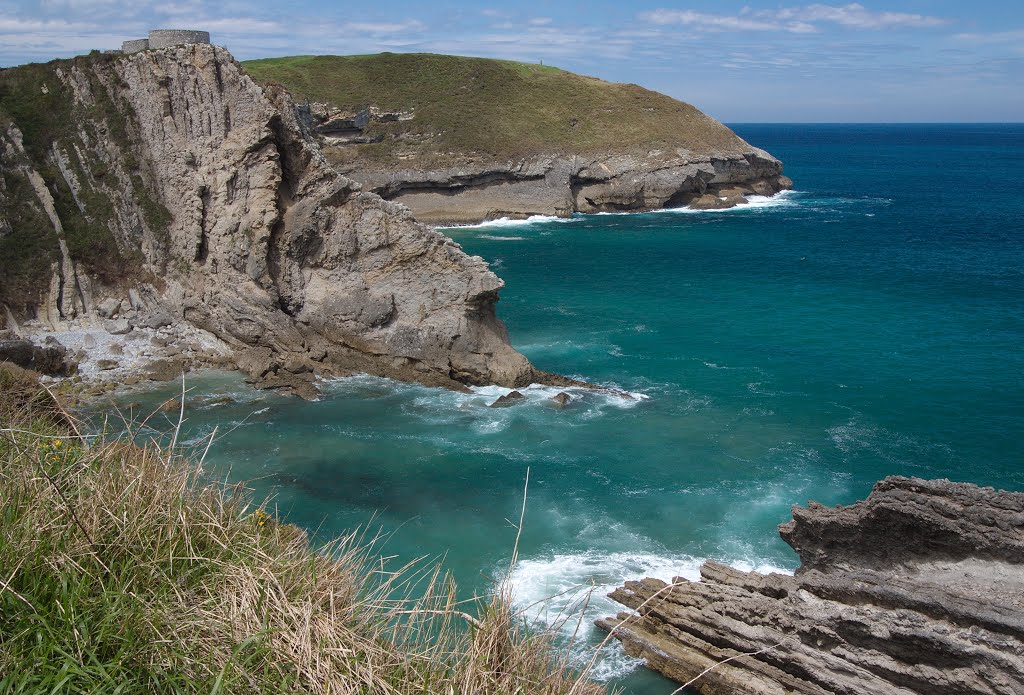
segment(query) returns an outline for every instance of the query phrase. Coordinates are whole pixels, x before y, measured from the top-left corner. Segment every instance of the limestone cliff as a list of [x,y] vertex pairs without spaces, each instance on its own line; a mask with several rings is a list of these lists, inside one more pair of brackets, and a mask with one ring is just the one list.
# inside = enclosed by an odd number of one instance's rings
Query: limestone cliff
[[504,217],[523,218],[535,215],[567,216],[573,213],[639,211],[688,206],[698,209],[726,209],[746,202],[747,195],[772,195],[792,185],[782,174],[782,163],[763,150],[738,144],[735,150],[698,155],[684,148],[605,156],[582,156],[566,153],[548,154],[501,161],[466,161],[443,168],[418,169],[405,166],[375,168],[364,163],[352,164],[344,171],[385,198],[407,205],[419,220],[435,223],[471,223]]
[[568,215],[574,212],[625,211],[676,207],[723,208],[742,203],[749,194],[770,195],[791,186],[776,158],[742,140],[729,129],[690,105],[635,85],[610,83],[545,66],[493,60],[428,54],[383,54],[375,56],[309,56],[251,61],[245,66],[260,82],[282,84],[303,102],[302,117],[336,168],[387,199],[407,204],[419,220],[435,223],[472,222],[505,216]]
[[1024,694],[1024,493],[1006,492],[959,483],[892,477],[877,484],[867,500],[847,507],[827,508],[818,504],[794,509],[793,521],[780,527],[783,538],[799,553],[802,564],[795,577],[742,572],[711,562],[702,566],[700,583],[677,579],[670,585],[655,579],[627,583],[610,597],[637,612],[597,622],[621,639],[628,653],[645,658],[650,666],[706,695],[799,693],[810,695],[957,694],[1014,695]]
[[467,256],[455,242],[415,221],[406,208],[386,201],[331,168],[300,120],[286,91],[256,85],[223,48],[207,45],[189,45],[118,57],[97,55],[0,71],[0,255],[0,300],[12,310],[11,320],[34,319],[48,327],[105,316],[159,314],[205,329],[232,347],[237,365],[266,386],[311,383],[313,373],[340,374],[354,370],[447,386],[484,383],[518,386],[539,377],[527,360],[511,348],[494,308],[502,283],[480,258]]

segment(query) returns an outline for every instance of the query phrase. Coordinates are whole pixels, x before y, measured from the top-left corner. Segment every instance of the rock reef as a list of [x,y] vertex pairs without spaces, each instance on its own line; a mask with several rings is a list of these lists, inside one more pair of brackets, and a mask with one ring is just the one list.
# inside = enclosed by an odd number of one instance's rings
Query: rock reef
[[651,667],[683,684],[696,678],[692,687],[705,695],[732,694],[958,694],[1017,695],[1024,693],[1024,494],[947,481],[892,477],[879,482],[866,500],[846,507],[828,508],[818,504],[794,508],[792,521],[779,527],[782,537],[798,552],[802,564],[794,576],[742,572],[710,561],[703,566],[699,583],[676,578],[671,585],[654,579],[626,583],[610,596],[633,611],[597,622],[621,640],[628,654],[644,658]]
[[9,307],[7,324],[20,321],[22,334],[89,328],[116,316],[114,335],[138,325],[176,323],[203,330],[230,348],[235,364],[261,386],[290,388],[312,396],[314,376],[362,372],[456,388],[469,384],[525,385],[535,381],[568,382],[537,371],[511,345],[494,309],[502,283],[481,258],[469,256],[449,238],[417,222],[406,208],[383,199],[330,167],[284,89],[258,86],[222,47],[190,44],[118,57],[94,56],[3,71],[7,98],[0,109],[0,244],[12,267],[0,281],[0,301]]

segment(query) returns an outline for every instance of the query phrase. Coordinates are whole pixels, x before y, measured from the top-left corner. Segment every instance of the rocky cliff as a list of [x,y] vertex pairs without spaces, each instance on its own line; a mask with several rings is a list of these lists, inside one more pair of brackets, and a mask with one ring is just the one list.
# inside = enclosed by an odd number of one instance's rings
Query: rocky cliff
[[1024,694],[1024,493],[1002,492],[967,484],[892,477],[877,484],[867,500],[847,507],[827,508],[817,504],[794,509],[794,520],[780,527],[781,536],[799,553],[802,565],[794,577],[741,572],[716,563],[705,563],[700,583],[675,578],[672,585],[653,579],[627,583],[610,596],[638,613],[598,621],[622,641],[628,653],[645,658],[650,666],[706,695],[789,693],[863,695],[970,693],[1012,695]]
[[284,89],[257,86],[224,49],[208,45],[189,45],[122,56],[92,56],[0,71],[0,295],[9,327],[27,320],[37,328],[56,329],[108,317],[159,327],[173,321],[201,329],[227,345],[237,365],[265,386],[289,385],[309,393],[314,374],[343,374],[355,370],[445,386],[490,383],[513,386],[544,378],[510,344],[494,309],[502,283],[479,257],[470,257],[448,238],[418,223],[407,209],[371,193],[329,166]]
[[613,84],[544,66],[451,56],[382,54],[378,56],[317,56],[251,61],[245,65],[259,81],[282,84],[303,100],[303,120],[320,141],[329,160],[341,171],[385,198],[407,205],[420,220],[435,223],[466,223],[507,216],[522,217],[538,214],[566,216],[574,212],[635,211],[670,207],[727,208],[744,202],[747,194],[771,195],[792,186],[777,158],[743,141],[725,126],[687,104],[634,85]]

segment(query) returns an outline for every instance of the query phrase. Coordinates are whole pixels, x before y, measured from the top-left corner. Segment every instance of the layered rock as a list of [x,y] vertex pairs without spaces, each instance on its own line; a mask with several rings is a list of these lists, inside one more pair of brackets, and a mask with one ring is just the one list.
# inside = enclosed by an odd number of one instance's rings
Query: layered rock
[[736,149],[708,154],[695,154],[684,149],[608,156],[545,155],[499,162],[472,161],[442,169],[395,168],[377,169],[364,163],[345,172],[385,198],[407,205],[419,220],[436,224],[476,222],[504,217],[521,218],[537,215],[567,216],[573,213],[638,211],[687,206],[703,209],[723,209],[745,203],[747,195],[772,195],[792,187],[792,182],[782,174],[782,163],[764,150],[749,146],[737,137]]
[[1024,493],[1004,492],[967,484],[892,477],[877,484],[867,500],[847,507],[827,508],[817,504],[794,509],[794,520],[780,527],[781,536],[799,553],[802,564],[795,576],[741,572],[713,562],[703,565],[700,583],[677,578],[671,585],[652,579],[627,583],[610,596],[635,611],[597,622],[621,640],[628,654],[641,657],[654,669],[707,695],[727,693],[890,694],[975,693],[1013,695],[1024,693]]
[[323,56],[258,60],[245,63],[255,78],[269,84],[284,84],[301,102],[302,119],[319,140],[328,159],[339,170],[385,198],[407,205],[421,221],[433,223],[466,223],[501,217],[648,210],[669,207],[725,208],[740,204],[751,194],[770,195],[791,186],[776,158],[744,141],[724,125],[686,103],[635,85],[609,82],[541,65],[432,54],[382,54],[374,56]]
[[377,160],[359,156],[359,145],[376,145],[385,136],[371,133],[377,122],[414,121],[414,112],[384,112],[370,108],[356,113],[340,112],[326,104],[302,104],[299,117],[330,155],[333,151],[336,168],[384,198],[406,205],[419,220],[435,224],[473,223],[502,217],[523,218],[535,215],[567,216],[576,213],[639,211],[688,206],[699,209],[723,209],[746,203],[749,195],[769,196],[792,187],[792,181],[782,174],[783,163],[765,151],[750,145],[723,126],[703,116],[720,131],[713,143],[695,150],[682,146],[670,149],[594,155],[559,149],[549,153],[499,159],[474,153],[449,153],[450,162],[443,166],[417,160]]
[[[470,257],[447,237],[418,223],[406,208],[361,190],[360,184],[333,171],[298,118],[287,92],[256,85],[223,48],[207,45],[188,45],[124,56],[81,59],[49,69],[40,88],[73,118],[59,136],[34,131],[24,136],[15,117],[0,132],[0,156],[7,175],[0,191],[0,243],[5,229],[22,241],[36,228],[53,258],[34,301],[32,291],[0,285],[0,299],[21,315],[52,329],[72,321],[133,312],[142,320],[154,313],[204,329],[233,348],[238,366],[265,386],[309,384],[315,374],[344,374],[353,370],[446,386],[491,383],[513,386],[557,378],[535,372],[527,360],[509,346],[505,329],[494,313],[502,282],[479,257]],[[108,258],[83,259],[74,242],[87,232],[111,237]],[[18,210],[39,211],[28,223]]]

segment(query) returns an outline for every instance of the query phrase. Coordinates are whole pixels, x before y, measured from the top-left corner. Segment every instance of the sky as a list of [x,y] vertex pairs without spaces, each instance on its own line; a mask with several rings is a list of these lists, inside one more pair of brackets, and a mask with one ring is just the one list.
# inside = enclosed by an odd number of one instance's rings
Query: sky
[[780,0],[672,2],[668,0],[524,2],[500,4],[450,0],[350,2],[322,0],[219,0],[40,0],[36,2],[0,0],[0,67],[119,47],[124,39],[143,37],[150,28],[193,28],[209,30],[213,43],[227,47],[238,60],[300,54],[360,54],[386,51],[447,53],[538,62],[613,81],[636,83],[684,100],[725,122],[1024,122],[1024,0],[894,0],[802,4]]

